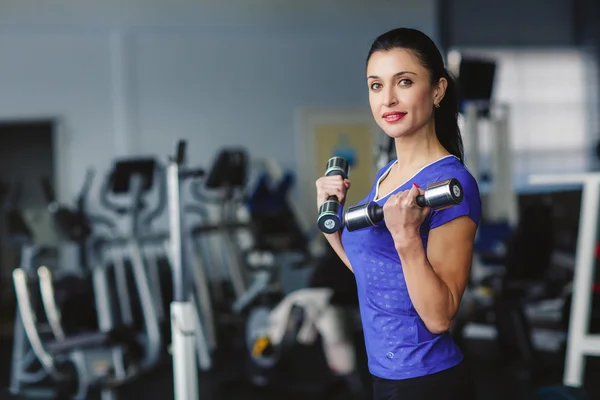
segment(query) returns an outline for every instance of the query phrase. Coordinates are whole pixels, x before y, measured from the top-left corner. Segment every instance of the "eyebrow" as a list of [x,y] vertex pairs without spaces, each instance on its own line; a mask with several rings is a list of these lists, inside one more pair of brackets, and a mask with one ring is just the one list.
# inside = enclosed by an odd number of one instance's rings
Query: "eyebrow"
[[[417,75],[416,73],[409,71],[402,71],[395,74],[394,73],[394,77],[397,77],[402,75],[409,74]],[[368,75],[367,79],[381,79],[377,76],[373,75],[369,76]]]

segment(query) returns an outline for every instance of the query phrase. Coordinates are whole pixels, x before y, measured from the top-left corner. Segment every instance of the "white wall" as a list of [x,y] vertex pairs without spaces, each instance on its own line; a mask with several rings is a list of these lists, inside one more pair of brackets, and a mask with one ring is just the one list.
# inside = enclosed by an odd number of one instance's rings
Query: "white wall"
[[71,201],[78,190],[88,164],[104,170],[115,155],[149,153],[164,157],[173,151],[176,138],[189,139],[190,163],[207,164],[219,146],[233,144],[247,146],[254,156],[272,156],[289,166],[295,166],[293,120],[294,110],[299,107],[353,107],[365,105],[367,100],[363,82],[364,61],[370,41],[385,30],[402,25],[417,27],[436,37],[435,0],[317,1],[289,2],[270,0],[236,1],[134,0],[91,2],[60,0],[41,2],[27,0],[4,0],[0,6],[0,119],[60,116],[64,132],[58,193],[61,199]]
[[[112,136],[112,121],[109,53],[105,37],[99,34],[31,33],[11,33],[3,32],[0,37],[0,118],[11,119],[46,117],[56,117],[61,119],[61,133],[64,145],[57,157],[59,161],[62,186],[58,191],[62,198],[70,198],[77,189],[87,164],[103,166],[114,151]],[[28,163],[36,160],[23,160]]]

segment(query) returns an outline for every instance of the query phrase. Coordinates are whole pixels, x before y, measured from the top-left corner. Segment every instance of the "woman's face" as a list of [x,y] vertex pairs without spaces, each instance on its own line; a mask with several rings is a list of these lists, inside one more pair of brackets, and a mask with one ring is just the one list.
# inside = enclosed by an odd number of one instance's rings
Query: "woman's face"
[[367,66],[367,79],[370,105],[374,118],[381,129],[390,137],[397,138],[415,133],[432,121],[434,105],[442,99],[445,79],[441,79],[439,84],[432,87],[429,72],[421,64],[411,51],[403,49],[393,49],[388,51],[378,51],[372,54]]

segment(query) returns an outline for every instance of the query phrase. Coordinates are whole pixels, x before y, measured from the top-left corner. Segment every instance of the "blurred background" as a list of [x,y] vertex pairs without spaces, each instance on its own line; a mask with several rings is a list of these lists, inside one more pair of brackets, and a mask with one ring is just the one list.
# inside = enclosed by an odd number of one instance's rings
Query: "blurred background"
[[[598,191],[600,163],[600,3],[596,0],[506,0],[379,0],[275,1],[159,0],[49,1],[3,0],[0,4],[0,385],[0,398],[175,398],[169,309],[173,296],[175,247],[180,248],[185,286],[193,300],[195,328],[204,332],[195,344],[199,397],[203,399],[368,398],[370,387],[353,277],[333,255],[316,227],[315,180],[324,173],[327,160],[336,155],[347,158],[354,184],[347,203],[354,204],[365,196],[378,169],[396,155],[371,118],[364,76],[365,62],[370,43],[381,33],[400,26],[419,28],[434,39],[459,82],[466,164],[479,182],[484,202],[484,218],[478,232],[470,284],[452,332],[474,371],[479,399],[543,399],[544,390],[584,390],[590,398],[600,398],[597,373],[600,285],[596,281]],[[343,327],[347,371],[334,369],[335,352],[319,331],[318,313],[326,309]],[[196,173],[179,181],[179,202],[169,190],[168,167],[181,142],[180,167]],[[266,315],[279,305],[283,330],[278,344],[265,334]],[[175,246],[169,211],[174,202],[181,204],[182,244]],[[105,391],[107,376],[119,381],[115,393]],[[102,341],[88,332],[103,332]],[[94,382],[87,394],[84,382]]]

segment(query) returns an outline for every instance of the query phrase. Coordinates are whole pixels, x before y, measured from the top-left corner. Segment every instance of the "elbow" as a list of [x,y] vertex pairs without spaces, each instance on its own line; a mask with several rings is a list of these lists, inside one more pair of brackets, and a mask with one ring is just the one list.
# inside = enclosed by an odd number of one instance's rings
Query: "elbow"
[[452,318],[437,318],[426,321],[423,321],[426,327],[430,333],[438,335],[444,333],[448,331],[452,328],[453,322]]

